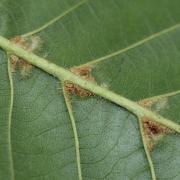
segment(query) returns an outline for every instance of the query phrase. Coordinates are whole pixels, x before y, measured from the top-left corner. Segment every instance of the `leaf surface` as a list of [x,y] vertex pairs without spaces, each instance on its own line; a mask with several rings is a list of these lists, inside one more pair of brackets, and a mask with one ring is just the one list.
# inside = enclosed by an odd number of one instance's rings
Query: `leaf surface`
[[[24,75],[22,70],[23,66],[17,66],[14,73],[8,74],[8,59],[5,51],[1,50],[0,55],[0,135],[0,153],[4,155],[0,159],[0,178],[10,180],[49,180],[70,179],[89,180],[101,179],[126,180],[135,179],[139,180],[160,179],[179,179],[179,134],[174,132],[169,133],[162,137],[151,151],[147,150],[148,142],[144,141],[144,136],[140,121],[137,115],[124,108],[93,94],[89,97],[78,97],[77,92],[73,95],[68,94],[64,89],[62,82],[45,72],[33,66],[31,71]],[[111,1],[99,0],[80,1],[76,0],[44,0],[33,1],[17,0],[1,0],[0,4],[1,26],[0,31],[1,35],[11,39],[22,34],[26,42],[30,43],[34,53],[64,68],[73,68],[78,72],[83,72],[100,86],[139,103],[145,99],[149,103],[152,98],[157,99],[148,108],[145,103],[140,105],[159,114],[173,122],[179,124],[179,95],[180,83],[179,79],[180,71],[180,65],[179,61],[180,55],[180,40],[179,36],[180,30],[179,0],[171,1],[167,0],[151,1],[143,0],[139,1],[115,0]],[[13,85],[10,83],[13,78]]]

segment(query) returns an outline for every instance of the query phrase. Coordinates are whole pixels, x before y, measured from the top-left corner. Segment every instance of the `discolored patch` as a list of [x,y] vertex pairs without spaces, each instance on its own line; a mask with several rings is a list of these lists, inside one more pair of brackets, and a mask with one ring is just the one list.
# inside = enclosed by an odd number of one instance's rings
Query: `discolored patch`
[[86,90],[77,85],[72,83],[73,82],[66,81],[68,82],[65,82],[64,88],[66,92],[68,92],[70,94],[75,95],[81,97],[87,97],[95,95],[89,91]]
[[169,98],[162,98],[158,100],[153,104],[153,109],[157,112],[161,112],[161,110],[164,110],[169,108],[168,99]]
[[138,104],[142,106],[143,107],[150,109],[152,109],[153,106],[155,108],[153,109],[157,112],[162,111],[160,110],[168,108],[168,98],[166,97],[162,97],[158,98],[151,98],[139,101]]
[[[149,118],[147,117],[143,117],[142,122],[143,120],[143,125],[144,133],[147,145],[149,150],[152,151],[153,148],[158,142],[160,140],[166,135],[173,132],[172,130],[160,124],[155,122]],[[154,111],[158,113],[159,112],[163,109],[167,108],[168,106],[168,99],[165,97],[156,97],[158,98],[153,98],[145,99],[141,101],[138,102],[139,105],[143,107],[147,108]]]
[[158,142],[160,140],[166,135],[170,133],[172,133],[174,132],[170,129],[166,127],[159,124],[160,123],[153,122],[150,118],[146,117],[143,117],[142,121],[143,123],[144,134],[149,151],[152,151],[153,148]]
[[[64,83],[64,87],[65,91],[69,93],[70,94],[81,97],[86,97],[93,96],[95,95],[91,92],[80,87],[80,86],[73,83],[69,81],[67,81]],[[79,76],[86,80],[91,82],[96,83],[95,79],[92,75],[91,73],[92,71],[92,67],[88,66],[87,67],[77,68],[75,67],[70,69],[70,71],[78,76]]]
[[[28,51],[29,52],[33,52],[38,49],[41,45],[42,41],[41,40],[38,36],[34,36],[29,38],[24,38],[20,36],[14,37],[16,38],[11,39],[11,43],[12,42],[24,49]],[[31,64],[27,62],[15,55],[10,55],[11,67],[11,71],[15,73],[18,68],[20,70],[20,74],[24,77],[28,76],[31,72],[32,70],[32,66]]]
[[92,71],[92,66],[85,66],[87,67],[75,68],[77,67],[71,68],[70,67],[70,71],[75,74],[83,78],[84,79],[88,80],[92,82],[95,82],[95,78],[93,77],[91,73]]
[[155,102],[154,100],[148,99],[144,99],[146,100],[139,101],[138,104],[143,107],[148,108],[150,109]]
[[12,73],[16,72],[16,69],[19,63],[19,58],[17,56],[13,55],[10,56],[11,67],[11,71]]

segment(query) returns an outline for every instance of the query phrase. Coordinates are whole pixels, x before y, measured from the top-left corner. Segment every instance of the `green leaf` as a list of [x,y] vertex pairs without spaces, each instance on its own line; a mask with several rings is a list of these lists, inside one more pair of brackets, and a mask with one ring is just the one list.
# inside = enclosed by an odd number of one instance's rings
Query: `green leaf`
[[154,158],[154,163],[156,170],[157,175],[159,178],[160,179],[174,179],[176,180],[180,178],[179,171],[179,143],[180,145],[179,139],[180,139],[179,135],[171,135],[161,141],[154,150],[152,154],[153,160]]
[[[137,0],[116,0],[110,1],[98,0],[45,0],[31,1],[21,0],[1,0],[0,23],[1,21],[0,35],[0,84],[0,155],[0,179],[13,180],[57,180],[61,179],[70,180],[93,180],[97,179],[110,180],[127,180],[132,179],[143,180],[170,179],[174,180],[180,178],[179,167],[179,136],[180,130],[179,119],[180,65],[179,61],[180,55],[180,30],[179,1],[161,0],[157,1]],[[154,145],[149,149],[150,142]],[[6,38],[11,39],[10,43]]]

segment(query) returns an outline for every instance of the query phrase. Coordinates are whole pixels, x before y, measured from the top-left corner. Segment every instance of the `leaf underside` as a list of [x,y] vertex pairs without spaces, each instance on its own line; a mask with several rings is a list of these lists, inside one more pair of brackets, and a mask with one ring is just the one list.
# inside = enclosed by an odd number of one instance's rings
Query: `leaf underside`
[[[78,179],[89,180],[101,179],[106,180],[132,180],[166,179],[176,180],[180,179],[180,145],[179,134],[174,132],[165,134],[152,149],[147,151],[148,142],[143,143],[143,134],[139,124],[139,119],[129,111],[106,100],[99,96],[93,95],[86,97],[82,97],[77,94],[73,95],[63,92],[62,82],[45,72],[35,67],[23,77],[21,66],[17,67],[13,73],[8,73],[8,55],[1,49],[0,54],[0,155],[0,179],[11,180],[61,180],[74,180]],[[145,98],[149,103],[153,96],[155,100],[148,108],[178,124],[180,123],[180,94],[167,95],[172,92],[178,92],[180,88],[180,52],[180,29],[178,25],[180,21],[179,6],[179,1],[161,0],[157,1],[119,0],[108,1],[104,0],[90,0],[81,4],[76,8],[72,8],[82,1],[74,0],[40,0],[36,1],[16,0],[0,0],[0,24],[0,34],[5,37],[11,39],[19,35],[23,35],[40,27],[63,13],[67,12],[58,20],[40,31],[32,35],[27,35],[29,40],[36,36],[39,40],[39,48],[34,52],[39,56],[44,57],[54,63],[65,68],[91,67],[91,75],[96,83],[125,97],[140,103]],[[72,125],[72,119],[71,114],[75,119],[76,132]],[[176,27],[164,34],[163,31],[172,27]],[[78,135],[79,149],[74,135]],[[142,44],[127,48],[144,40]],[[126,49],[121,53],[113,53]],[[13,85],[9,82],[12,77]],[[79,151],[80,158],[76,157]]]

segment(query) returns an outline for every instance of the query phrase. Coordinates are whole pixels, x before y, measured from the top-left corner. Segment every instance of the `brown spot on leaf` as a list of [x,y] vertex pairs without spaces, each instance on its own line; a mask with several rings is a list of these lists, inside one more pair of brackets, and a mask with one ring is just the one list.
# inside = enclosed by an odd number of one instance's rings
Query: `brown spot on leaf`
[[144,133],[147,145],[149,150],[152,151],[153,148],[158,142],[160,140],[166,135],[173,132],[172,130],[164,126],[159,124],[160,123],[153,122],[150,118],[146,117],[143,117],[143,125]]
[[72,82],[66,81],[68,82],[65,82],[64,88],[66,89],[64,90],[70,94],[75,95],[81,97],[87,97],[95,95],[94,94],[82,88],[78,85],[72,83]]
[[152,108],[150,107],[154,104],[154,100],[149,99],[145,99],[145,100],[140,101],[137,103],[143,107],[148,108]]
[[21,60],[19,62],[19,66],[20,72],[22,76],[22,77],[26,77],[29,76],[32,70],[32,68],[33,66],[25,61]]
[[[69,81],[67,81],[64,83],[64,87],[65,91],[69,93],[70,94],[75,95],[81,97],[86,97],[93,96],[95,95],[91,92],[80,87],[80,86],[73,83]],[[94,78],[91,73],[92,71],[92,67],[88,66],[86,67],[77,68],[75,67],[70,69],[71,72],[81,77],[86,80],[91,82],[96,83]]]
[[[148,148],[151,151],[153,149],[154,145],[156,145],[160,139],[161,139],[166,135],[169,133],[172,133],[173,131],[166,127],[160,124],[155,122],[149,118],[147,117],[143,117],[143,125],[144,133],[146,141]],[[158,113],[162,110],[166,109],[168,106],[168,99],[165,97],[158,97],[156,98],[151,98],[140,101],[137,103],[141,106],[149,109],[154,111]]]
[[93,77],[91,73],[92,71],[92,67],[91,66],[88,66],[79,68],[73,67],[75,68],[70,68],[70,71],[75,74],[83,78],[84,79],[88,80],[92,82],[95,82],[95,78]]
[[19,62],[19,58],[17,56],[13,55],[10,56],[11,66],[11,72],[13,72],[13,74],[16,70],[17,66]]
[[161,97],[159,98],[151,98],[139,101],[138,104],[142,106],[143,107],[150,109],[151,109],[153,105],[155,105],[154,110],[154,111],[158,112],[162,110],[163,109],[167,108],[168,106],[168,101],[167,97]]
[[[29,38],[24,38],[20,36],[18,36],[14,38],[10,41],[23,48],[29,52],[33,52],[40,47],[41,43],[41,41],[39,37],[38,36],[34,36]],[[32,70],[32,66],[31,64],[27,62],[15,55],[11,55],[10,57],[11,65],[11,71],[15,73],[18,68],[20,70],[20,74],[24,77],[28,76],[31,72]]]

